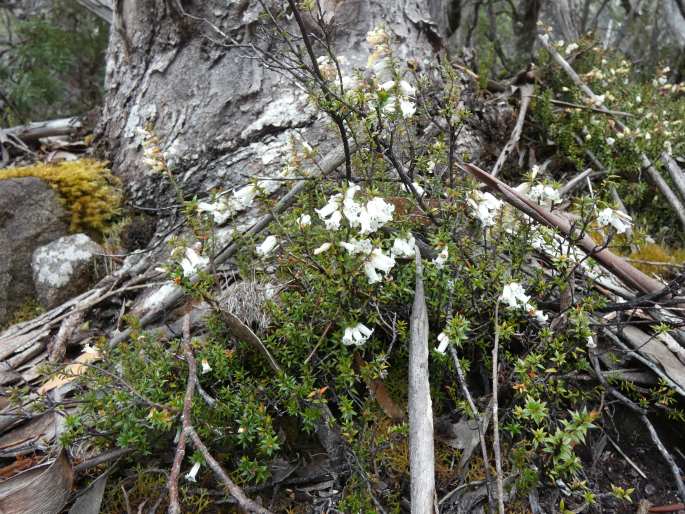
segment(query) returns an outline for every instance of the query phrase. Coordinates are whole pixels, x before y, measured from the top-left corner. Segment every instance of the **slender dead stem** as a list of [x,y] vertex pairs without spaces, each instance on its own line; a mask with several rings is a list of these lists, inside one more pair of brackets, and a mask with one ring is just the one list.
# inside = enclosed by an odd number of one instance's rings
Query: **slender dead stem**
[[454,362],[457,373],[457,377],[462,391],[477,422],[484,469],[486,480],[486,487],[488,495],[488,501],[491,511],[494,511],[494,500],[491,489],[492,478],[490,474],[490,466],[485,437],[485,430],[486,430],[484,418],[477,408],[470,392],[467,386],[466,381],[456,350],[450,344],[449,350]]
[[181,509],[179,500],[178,485],[180,471],[186,448],[186,430],[190,425],[190,421],[192,401],[197,381],[197,368],[195,359],[190,344],[190,315],[186,314],[183,321],[183,351],[189,368],[187,385],[184,400],[182,418],[182,424],[183,428],[180,432],[174,459],[169,478],[169,514],[181,514]]
[[246,496],[242,489],[234,483],[219,463],[213,457],[192,426],[188,426],[184,431],[191,440],[193,445],[203,456],[207,464],[228,492],[238,503],[241,508],[247,512],[261,514],[272,514],[271,512]]
[[493,404],[492,408],[493,426],[493,448],[495,459],[498,508],[499,514],[504,514],[504,493],[499,430],[498,405],[498,363],[499,341],[499,323],[498,319],[499,301],[495,303],[495,327],[494,344],[492,354],[492,374]]

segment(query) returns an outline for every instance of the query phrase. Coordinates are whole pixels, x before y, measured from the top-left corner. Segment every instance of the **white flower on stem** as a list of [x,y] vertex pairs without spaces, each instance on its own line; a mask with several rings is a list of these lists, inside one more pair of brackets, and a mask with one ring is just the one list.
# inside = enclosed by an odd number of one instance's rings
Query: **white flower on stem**
[[598,224],[603,227],[607,226],[611,226],[620,234],[626,233],[630,228],[632,224],[632,218],[628,215],[620,211],[609,208],[606,208],[599,212],[597,219]]
[[493,226],[496,220],[496,215],[503,205],[501,201],[488,192],[482,194],[479,190],[474,193],[475,198],[469,198],[468,203],[477,219],[479,220],[484,227]]
[[442,269],[447,261],[449,256],[448,249],[448,247],[445,247],[438,255],[438,256],[434,258],[432,262],[433,262],[438,269]]
[[298,226],[302,229],[311,225],[311,216],[308,214],[303,214],[297,219]]
[[397,84],[399,91],[400,95],[406,97],[411,97],[414,95],[415,91],[414,87],[410,85],[406,80],[402,80],[398,83],[392,80],[386,82],[380,85],[380,89],[387,91],[393,90]]
[[439,353],[444,354],[446,351],[448,347],[450,340],[449,342],[449,337],[443,332],[441,332],[437,337],[439,344],[436,350]]
[[259,256],[264,257],[270,254],[278,245],[278,241],[276,237],[270,234],[259,246],[258,244],[256,248],[256,252]]
[[532,187],[528,195],[531,199],[545,205],[551,205],[562,202],[558,190],[548,185],[539,184]]
[[415,103],[409,100],[404,99],[400,99],[399,103],[400,105],[400,110],[404,118],[410,118],[414,115],[416,111],[416,107]]
[[408,238],[396,238],[393,243],[393,246],[391,250],[391,255],[396,258],[409,258],[414,257],[415,253],[415,238],[410,234]]
[[389,273],[392,268],[395,264],[395,259],[391,256],[385,255],[380,248],[375,248],[367,258],[364,263],[364,268],[369,284],[373,284],[381,281],[384,278],[378,273],[379,271],[386,274]]
[[203,359],[201,363],[202,368],[201,373],[203,375],[211,372],[212,370],[211,366],[209,364],[207,359]]
[[576,43],[572,43],[566,46],[565,53],[567,56],[579,48],[579,45]]
[[313,255],[318,255],[330,249],[332,245],[330,242],[325,242],[327,243],[324,243],[313,251]]
[[348,242],[340,242],[340,245],[348,251],[351,255],[362,254],[367,255],[371,253],[373,249],[371,241],[369,239],[365,239],[361,240],[352,239]]
[[185,479],[190,482],[197,482],[196,478],[197,474],[198,473],[201,466],[201,464],[196,462],[191,469],[185,476]]
[[198,254],[196,250],[192,248],[188,248],[185,253],[184,257],[180,263],[183,274],[185,277],[189,277],[209,264],[209,259]]
[[352,345],[357,346],[363,345],[371,336],[374,330],[367,327],[363,323],[358,323],[354,326],[345,328],[342,340],[343,344],[348,346]]
[[516,282],[512,282],[504,286],[502,293],[499,299],[510,308],[515,309],[521,307],[528,308],[529,304],[530,296],[525,294],[525,290],[521,284]]
[[614,145],[616,140],[612,137],[609,137],[606,139],[607,145],[612,146]]
[[369,234],[374,232],[393,219],[393,214],[395,209],[395,205],[385,202],[381,197],[375,197],[368,202],[360,214],[359,219],[361,227],[360,232],[363,234]]

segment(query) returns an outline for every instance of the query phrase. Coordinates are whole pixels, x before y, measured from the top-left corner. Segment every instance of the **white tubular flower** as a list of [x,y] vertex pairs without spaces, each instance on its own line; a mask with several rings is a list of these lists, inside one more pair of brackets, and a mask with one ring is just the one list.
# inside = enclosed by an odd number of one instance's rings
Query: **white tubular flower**
[[344,334],[342,340],[343,344],[347,346],[353,345],[356,346],[361,346],[370,338],[374,330],[367,327],[363,323],[358,323],[354,326],[345,328]]
[[364,263],[364,268],[369,284],[373,284],[381,281],[384,278],[377,272],[380,271],[385,274],[389,273],[392,268],[395,264],[395,259],[391,256],[385,255],[380,248],[374,248],[371,253]]
[[606,139],[607,145],[612,146],[614,145],[616,140],[612,137],[609,137]]
[[540,324],[545,324],[548,320],[548,315],[543,312],[544,311],[538,310],[536,309],[533,314],[533,315]]
[[256,252],[259,256],[264,257],[270,254],[278,245],[278,241],[276,237],[271,235],[264,240],[262,244],[258,245],[256,248]]
[[448,251],[448,247],[445,247],[432,261],[438,269],[443,269],[446,262],[447,262],[449,255]]
[[211,372],[212,370],[211,366],[209,364],[207,359],[203,359],[201,363],[202,368],[201,373],[203,375]]
[[530,296],[526,295],[524,289],[520,283],[513,282],[504,286],[502,293],[499,299],[510,308],[515,309],[521,307],[527,308],[529,304]]
[[336,231],[340,228],[340,224],[342,219],[342,214],[338,211],[334,211],[328,218],[324,220],[324,222],[326,229]]
[[194,464],[190,471],[185,475],[185,479],[190,482],[197,482],[196,477],[202,464],[198,463],[194,463]]
[[207,257],[200,256],[193,248],[188,248],[185,253],[184,257],[180,262],[183,274],[186,278],[192,276],[194,273],[208,265],[209,261]]
[[367,255],[371,253],[373,249],[371,241],[369,239],[365,239],[361,240],[352,239],[348,242],[340,242],[340,245],[348,251],[351,255],[362,254]]
[[356,192],[360,190],[360,186],[354,184],[350,184],[344,196],[342,207],[343,213],[352,228],[358,227],[360,223],[359,219],[363,209],[361,205],[353,200]]
[[496,216],[502,206],[502,202],[488,192],[484,193],[477,191],[473,195],[477,198],[469,198],[468,203],[472,209],[474,215],[481,223],[485,227],[492,226],[495,224]]
[[313,255],[318,255],[330,249],[332,245],[330,242],[325,242],[327,243],[324,243],[313,251]]
[[405,239],[401,238],[396,238],[394,241],[393,246],[391,250],[391,255],[396,258],[409,258],[414,257],[415,253],[415,240],[413,235],[409,235],[409,237]]
[[393,215],[395,208],[395,206],[386,202],[381,197],[375,197],[368,202],[360,214],[359,219],[361,227],[360,232],[363,234],[369,234],[374,232],[393,219]]
[[339,210],[342,202],[342,194],[336,194],[331,197],[326,205],[320,209],[315,209],[315,211],[323,222],[328,230],[338,230],[342,219],[342,216]]
[[450,342],[448,336],[443,332],[441,332],[437,337],[439,344],[436,350],[438,352],[442,354],[444,354],[446,351]]
[[620,211],[609,208],[606,208],[599,212],[597,219],[598,224],[603,227],[607,226],[611,226],[620,234],[626,233],[630,228],[632,224],[632,218],[628,215]]
[[302,229],[311,225],[311,216],[308,214],[303,214],[297,219],[298,226]]
[[416,106],[414,102],[402,98],[399,102],[400,106],[400,110],[404,118],[411,118],[415,114],[416,110]]

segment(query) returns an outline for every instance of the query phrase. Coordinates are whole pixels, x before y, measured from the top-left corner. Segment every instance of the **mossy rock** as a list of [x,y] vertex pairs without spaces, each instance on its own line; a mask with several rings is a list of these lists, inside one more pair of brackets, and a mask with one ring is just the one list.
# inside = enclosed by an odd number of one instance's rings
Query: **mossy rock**
[[92,235],[100,235],[107,229],[108,225],[118,214],[122,199],[119,182],[110,172],[105,162],[92,159],[80,159],[80,160],[51,164],[39,163],[32,166],[8,168],[0,171],[0,180],[25,177],[35,177],[46,181],[57,193],[65,209],[69,211],[71,216],[69,229],[70,233],[86,232]]

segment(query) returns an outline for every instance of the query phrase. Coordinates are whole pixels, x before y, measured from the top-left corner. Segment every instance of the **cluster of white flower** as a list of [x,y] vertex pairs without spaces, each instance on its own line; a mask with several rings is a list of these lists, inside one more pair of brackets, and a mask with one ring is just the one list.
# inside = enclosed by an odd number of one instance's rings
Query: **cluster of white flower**
[[390,37],[383,26],[378,26],[367,34],[366,42],[370,45],[372,50],[367,61],[367,68],[374,70],[378,74],[384,71],[388,68],[387,63],[389,57],[391,53],[389,44],[390,42]]
[[632,222],[632,218],[628,215],[620,211],[609,208],[606,208],[598,213],[597,220],[598,224],[602,227],[611,226],[620,234],[626,233],[630,229]]
[[545,206],[550,206],[561,202],[561,198],[558,190],[549,185],[537,184],[531,188],[528,194],[529,198]]
[[342,340],[343,344],[350,346],[350,345],[359,346],[363,345],[371,336],[374,330],[367,327],[361,323],[357,323],[356,325],[345,328]]
[[433,261],[432,261],[437,268],[440,269],[444,268],[444,266],[448,259],[449,255],[448,247],[446,246],[445,246],[438,255],[438,256],[433,259]]
[[344,214],[351,228],[359,228],[361,234],[370,234],[376,231],[388,222],[392,220],[395,207],[379,197],[374,197],[363,206],[354,200],[355,193],[361,189],[358,185],[350,184],[344,196],[340,194],[333,195],[324,207],[315,210],[324,223],[328,230],[338,230]]
[[387,114],[394,114],[398,106],[403,117],[408,118],[412,117],[416,111],[416,105],[412,100],[416,91],[407,81],[403,80],[398,82],[391,80],[381,84],[380,89],[387,92],[393,93],[386,100],[383,106],[383,112]]
[[136,130],[137,134],[142,137],[143,155],[144,155],[143,162],[153,170],[159,172],[166,171],[166,166],[165,159],[162,151],[159,145],[159,141],[155,135],[145,128],[137,127]]
[[534,304],[530,303],[530,296],[526,294],[522,285],[516,282],[513,282],[505,285],[499,300],[511,309],[523,309],[531,316],[535,317],[539,323],[545,323],[549,317],[540,310],[538,310]]
[[477,190],[473,192],[472,197],[468,199],[468,203],[472,210],[474,215],[481,223],[485,227],[493,226],[495,223],[497,214],[503,205],[501,201],[488,192],[483,193]]
[[247,209],[252,205],[257,196],[261,193],[268,195],[274,193],[281,185],[280,179],[292,178],[293,170],[291,166],[285,166],[277,175],[276,180],[272,179],[263,179],[258,181],[254,184],[249,184],[234,190],[231,196],[220,195],[214,202],[199,202],[197,207],[200,212],[210,213],[217,225],[221,225],[234,215]]

